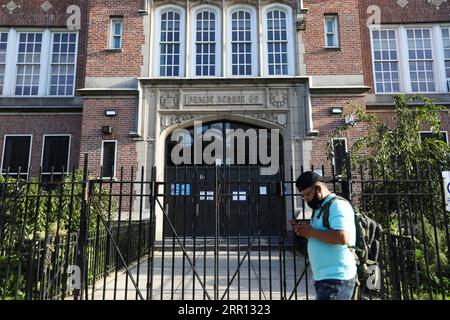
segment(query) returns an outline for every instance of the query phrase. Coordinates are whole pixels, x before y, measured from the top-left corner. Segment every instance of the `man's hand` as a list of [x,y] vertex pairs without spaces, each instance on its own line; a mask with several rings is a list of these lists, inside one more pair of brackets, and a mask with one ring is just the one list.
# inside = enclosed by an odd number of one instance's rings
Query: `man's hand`
[[298,222],[294,220],[291,220],[290,223],[293,227],[296,235],[307,238],[313,237],[326,243],[331,244],[338,244],[345,245],[349,243],[349,237],[348,232],[339,230],[328,230],[322,231],[312,228],[310,224],[306,222]]
[[307,238],[311,237],[313,233],[314,229],[311,227],[309,223],[305,222],[297,222],[293,220],[290,221],[290,222],[294,229],[294,231],[297,236],[301,236]]

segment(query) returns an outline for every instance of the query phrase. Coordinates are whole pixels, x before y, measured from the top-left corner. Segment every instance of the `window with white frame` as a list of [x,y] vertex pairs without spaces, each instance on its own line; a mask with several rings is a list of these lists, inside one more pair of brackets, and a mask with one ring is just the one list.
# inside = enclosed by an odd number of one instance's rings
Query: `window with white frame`
[[18,35],[19,40],[17,62],[15,89],[15,95],[20,96],[35,96],[39,94],[39,89],[41,66],[41,59],[43,40],[43,32],[20,32]]
[[75,64],[77,35],[74,33],[58,33],[52,33],[53,38],[53,42],[51,68],[50,95],[65,96],[72,95],[74,90],[75,82]]
[[409,68],[410,72],[411,88],[412,92],[432,92],[436,91],[435,86],[433,52],[431,34],[431,29],[427,28],[414,28],[406,30],[407,34],[408,48]]
[[30,31],[14,28],[0,34],[0,94],[4,96],[74,96],[75,86],[78,33],[54,29],[43,29],[39,31]]
[[251,70],[255,65],[253,59],[253,52],[255,44],[254,39],[254,21],[253,14],[250,10],[239,8],[231,12],[231,75],[244,76],[249,76],[253,75],[255,70]]
[[444,59],[445,71],[445,75],[447,82],[447,88],[450,93],[450,27],[445,27],[447,28],[442,28],[443,47],[444,51]]
[[418,134],[420,134],[421,141],[423,141],[427,139],[435,139],[440,140],[445,143],[448,143],[448,135],[447,131],[441,131],[438,133],[434,133],[431,131],[422,131]]
[[70,147],[71,135],[44,135],[41,166],[42,166],[42,174],[60,174],[64,172],[68,172],[69,161],[70,151]]
[[385,30],[373,30],[372,35],[374,72],[376,91],[385,93],[394,92],[399,92],[400,90],[398,51],[397,52],[396,31],[387,29]]
[[266,20],[267,24],[267,39],[268,71],[268,75],[286,75],[289,73],[288,56],[288,38],[287,13],[283,10],[277,9],[273,9],[267,12]]
[[115,140],[104,140],[106,141],[102,141],[102,158],[101,162],[102,170],[102,178],[115,178],[116,176],[116,165],[117,145],[117,141]]
[[21,176],[24,175],[26,176],[29,170],[30,164],[31,153],[32,137],[31,135],[5,135],[3,149],[2,166],[1,170],[2,174],[17,175],[20,170]]
[[120,49],[122,48],[123,36],[123,18],[121,17],[114,17],[110,19],[110,33],[109,48],[112,49]]
[[380,28],[372,28],[371,33],[371,39],[374,83],[375,93],[396,93],[400,92],[411,93],[437,93],[450,92],[450,31],[448,26],[442,26],[438,24],[416,26],[412,25],[385,25]]
[[195,35],[194,33],[195,41],[195,76],[216,76],[217,74],[218,59],[218,53],[217,46],[219,28],[218,28],[216,12],[208,9],[204,9],[195,12]]
[[161,13],[160,24],[160,76],[180,76],[180,63],[181,41],[181,19],[180,12],[172,10]]
[[339,33],[338,20],[338,16],[336,15],[326,15],[325,18],[325,47],[330,48],[338,48],[339,46]]
[[6,64],[7,51],[8,37],[8,33],[6,32],[0,32],[0,95],[4,94],[3,93],[4,80],[5,76]]
[[334,167],[335,175],[339,175],[343,174],[344,169],[345,165],[345,159],[347,151],[347,142],[346,138],[333,138],[332,142],[333,152],[333,163]]

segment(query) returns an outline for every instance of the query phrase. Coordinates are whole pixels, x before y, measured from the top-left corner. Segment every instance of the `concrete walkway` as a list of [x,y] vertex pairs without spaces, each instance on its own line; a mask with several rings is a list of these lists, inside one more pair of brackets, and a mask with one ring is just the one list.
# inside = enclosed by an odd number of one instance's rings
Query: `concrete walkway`
[[[315,294],[310,269],[307,270],[307,278],[303,277],[299,284],[295,294],[293,294],[296,281],[304,270],[304,257],[297,253],[295,260],[292,251],[285,252],[284,258],[279,256],[279,251],[273,250],[269,256],[269,251],[261,251],[260,257],[258,251],[252,251],[250,257],[246,257],[237,274],[239,261],[237,252],[220,251],[218,259],[218,290],[215,297],[219,300],[266,300],[271,299],[276,300],[283,299],[315,299]],[[183,276],[183,255],[181,251],[165,251],[163,256],[161,251],[155,251],[153,269],[148,270],[147,257],[142,258],[138,267],[136,262],[130,266],[131,273],[136,281],[144,299],[162,300],[194,300],[209,300],[201,286],[201,282],[205,283],[206,290],[211,299],[215,299],[214,280],[214,251],[196,252],[195,261],[195,268],[201,280],[195,276],[193,270],[186,257],[184,259],[184,280]],[[105,287],[103,279],[96,283],[94,295],[94,300],[113,300],[134,300],[139,298],[130,278],[124,270],[120,270],[116,280],[114,272],[109,276]],[[147,290],[147,272],[153,273],[152,290]],[[188,255],[194,264],[194,255],[191,251]],[[244,257],[245,251],[241,251],[240,260]],[[92,294],[91,287],[89,296],[91,299]],[[285,261],[284,266],[279,261]],[[174,266],[172,277],[172,265]]]

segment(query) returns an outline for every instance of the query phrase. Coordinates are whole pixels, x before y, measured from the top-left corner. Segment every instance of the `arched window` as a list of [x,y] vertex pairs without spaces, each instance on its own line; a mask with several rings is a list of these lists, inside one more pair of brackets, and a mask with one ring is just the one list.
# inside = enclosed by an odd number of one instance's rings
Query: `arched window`
[[202,6],[193,10],[191,15],[194,21],[192,22],[191,43],[192,46],[191,51],[196,52],[191,58],[191,76],[220,76],[221,57],[220,42],[221,42],[220,11],[216,8],[208,6]]
[[155,63],[155,67],[154,72],[155,76],[168,77],[175,77],[184,76],[184,67],[185,51],[184,47],[185,37],[185,28],[184,13],[183,9],[173,6],[157,9],[156,20],[157,42],[155,49],[155,56],[153,60]]
[[264,53],[265,64],[264,73],[269,76],[280,76],[293,75],[293,64],[294,66],[293,57],[293,38],[292,27],[291,10],[288,6],[280,5],[271,5],[263,9],[264,15],[264,24],[263,31],[265,52]]
[[230,10],[229,21],[229,50],[230,54],[228,63],[231,76],[256,76],[258,73],[257,52],[258,52],[256,37],[256,14],[254,9],[250,7],[238,7],[238,8]]

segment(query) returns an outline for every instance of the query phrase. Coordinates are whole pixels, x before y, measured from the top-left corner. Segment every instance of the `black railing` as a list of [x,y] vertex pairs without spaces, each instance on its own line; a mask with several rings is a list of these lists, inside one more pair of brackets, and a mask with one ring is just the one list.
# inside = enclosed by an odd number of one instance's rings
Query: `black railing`
[[[310,212],[294,187],[295,176],[304,170],[283,169],[271,176],[262,176],[256,166],[166,167],[163,180],[156,179],[156,167],[148,173],[143,169],[126,171],[122,167],[116,180],[97,180],[90,177],[86,158],[84,170],[56,178],[19,180],[4,176],[0,182],[0,299],[150,299],[315,299],[305,240],[295,236],[287,220],[294,218],[309,221]],[[439,168],[418,168],[413,172],[379,172],[371,165],[353,170],[348,164],[345,176],[335,176],[333,167],[310,168],[331,177],[330,190],[348,199],[383,226],[378,262],[381,272],[379,287],[363,283],[362,299],[448,299],[450,294],[450,270],[448,218],[444,203],[442,179]]]

